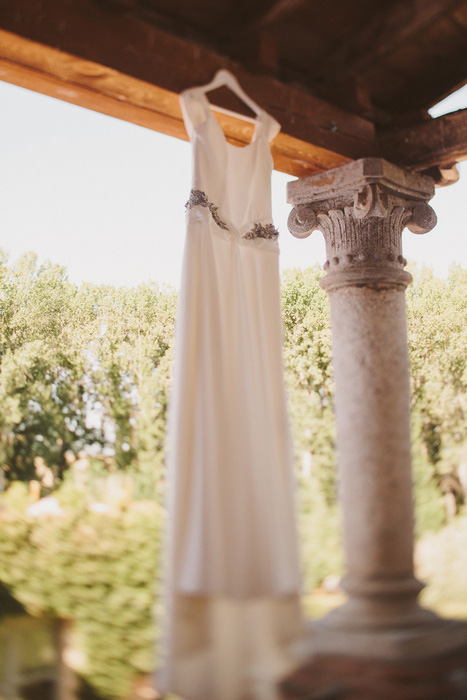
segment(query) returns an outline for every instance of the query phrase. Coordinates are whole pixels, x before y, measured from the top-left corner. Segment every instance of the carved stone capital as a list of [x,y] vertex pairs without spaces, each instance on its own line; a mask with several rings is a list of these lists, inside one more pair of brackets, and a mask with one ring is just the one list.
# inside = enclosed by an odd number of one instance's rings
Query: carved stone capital
[[404,269],[407,260],[403,257],[401,235],[405,226],[415,233],[426,233],[436,225],[436,215],[427,203],[434,193],[434,182],[429,178],[408,172],[381,159],[366,158],[320,174],[289,183],[288,188],[288,201],[294,205],[288,221],[289,230],[295,237],[304,238],[317,229],[323,233],[326,244],[327,259],[324,266],[328,273],[322,281],[322,286],[328,289],[344,286],[406,286],[412,278]]

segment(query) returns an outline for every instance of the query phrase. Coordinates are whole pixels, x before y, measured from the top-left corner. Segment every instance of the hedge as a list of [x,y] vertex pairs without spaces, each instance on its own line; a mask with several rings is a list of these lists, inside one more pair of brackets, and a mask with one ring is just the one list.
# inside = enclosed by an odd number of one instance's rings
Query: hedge
[[77,671],[97,698],[120,700],[128,694],[132,679],[137,675],[151,672],[155,664],[155,604],[158,582],[156,576],[159,560],[163,514],[160,505],[153,501],[137,501],[112,509],[104,507],[97,511],[90,508],[83,493],[69,488],[55,493],[61,507],[61,514],[32,515],[26,486],[16,482],[0,499],[0,580],[32,616],[46,614],[72,621],[79,652]]

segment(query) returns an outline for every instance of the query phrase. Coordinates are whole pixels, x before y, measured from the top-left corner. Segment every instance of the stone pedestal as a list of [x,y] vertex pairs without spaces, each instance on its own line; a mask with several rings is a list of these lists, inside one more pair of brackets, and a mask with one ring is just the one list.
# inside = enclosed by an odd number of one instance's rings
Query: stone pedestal
[[385,660],[347,658],[336,655],[309,659],[293,677],[284,681],[279,690],[281,700],[465,700],[467,696],[467,647],[463,646],[453,654],[445,655],[436,659],[405,659],[389,663]]
[[[343,513],[343,531],[346,571],[342,584],[349,601],[319,622],[310,636],[310,653],[315,651],[382,656],[386,658],[423,653],[424,641],[446,648],[467,640],[464,626],[443,621],[433,613],[420,607],[417,598],[423,586],[413,575],[413,510],[410,445],[409,378],[405,301],[405,289],[411,280],[402,252],[401,233],[406,226],[415,233],[425,233],[436,224],[436,215],[426,202],[435,194],[432,180],[407,172],[380,159],[363,159],[333,170],[290,183],[288,187],[288,199],[294,206],[289,219],[290,232],[303,238],[317,228],[325,235],[327,258],[324,267],[327,272],[321,283],[330,296],[339,466],[339,490]],[[440,628],[447,632],[440,637]]]

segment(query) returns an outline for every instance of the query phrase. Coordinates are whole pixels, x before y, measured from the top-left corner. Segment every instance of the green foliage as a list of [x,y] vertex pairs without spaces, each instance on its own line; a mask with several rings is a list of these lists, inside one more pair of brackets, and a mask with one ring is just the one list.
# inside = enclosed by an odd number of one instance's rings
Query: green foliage
[[407,296],[409,345],[410,349],[412,396],[412,428],[418,528],[419,534],[429,529],[436,530],[447,520],[443,502],[443,494],[454,500],[458,511],[464,504],[466,495],[460,472],[467,455],[467,273],[458,266],[452,266],[447,280],[437,279],[429,269],[415,270],[414,284],[409,288]]
[[465,546],[467,535],[467,517],[461,516],[437,533],[429,532],[422,538],[417,547],[418,574],[422,580],[429,580],[429,585],[422,594],[422,602],[428,606],[438,608],[442,614],[458,617],[467,617],[467,591],[466,587],[467,571],[467,550]]
[[[413,442],[413,472],[415,511],[416,518],[415,522],[416,538],[421,537],[425,532],[430,531],[436,532],[446,524],[446,514],[434,467],[429,460],[417,441]],[[414,419],[414,433],[417,429],[417,423]]]
[[321,583],[328,575],[342,573],[342,559],[336,489],[335,427],[333,411],[333,388],[331,358],[331,337],[328,298],[318,284],[324,273],[317,266],[306,270],[288,270],[282,277],[282,302],[284,325],[284,360],[292,428],[299,475],[299,527],[305,592],[310,591]]
[[[454,265],[447,280],[438,279],[428,269],[414,270],[414,282],[407,291],[408,331],[411,373],[412,426],[417,533],[419,537],[427,530],[436,531],[446,523],[446,497],[450,497],[459,512],[464,505],[467,489],[461,473],[467,462],[467,272]],[[303,271],[288,271],[283,275],[282,297],[285,333],[285,363],[295,444],[302,477],[306,466],[309,478],[302,478],[300,487],[301,495],[309,490],[320,494],[331,513],[336,503],[336,465],[330,330],[327,297],[318,285],[323,273],[316,267]],[[316,526],[321,537],[326,540],[328,518],[324,517]],[[320,508],[316,503],[310,511]]]
[[25,613],[23,606],[13,597],[11,593],[8,589],[4,584],[0,582],[0,624],[2,617],[23,614]]
[[306,454],[310,454],[314,481],[330,506],[336,503],[335,426],[333,412],[333,388],[331,358],[331,336],[327,296],[318,284],[323,272],[316,266],[307,270],[289,270],[284,274],[282,284],[282,301],[285,332],[284,336],[284,359],[295,447],[299,461]]
[[308,594],[323,583],[328,575],[343,575],[343,554],[340,539],[340,515],[337,504],[330,506],[319,486],[319,482],[311,477],[306,480],[302,477],[299,483],[299,534],[301,545],[301,550],[303,577],[303,589]]
[[164,451],[165,419],[176,302],[176,293],[149,283],[130,289],[83,284],[79,287],[69,281],[63,268],[47,263],[39,266],[36,255],[28,252],[13,266],[9,266],[5,255],[0,255],[0,464],[8,481],[37,479],[38,470],[50,469],[57,483],[61,480],[71,461],[84,451],[113,457],[103,461],[109,468],[130,470],[136,478],[140,497],[160,495]]
[[73,621],[77,645],[82,657],[78,672],[94,690],[96,697],[119,700],[127,695],[131,680],[135,675],[151,672],[154,666],[154,602],[156,595],[156,574],[159,558],[162,515],[160,506],[152,500],[129,503],[126,508],[114,509],[107,512],[94,512],[89,508],[85,494],[75,488],[73,509],[69,506],[70,494],[55,492],[63,507],[63,514],[34,516],[28,510],[29,502],[26,486],[15,483],[0,500],[0,569],[3,581],[26,610],[33,615],[46,614]]
[[[176,293],[149,283],[131,289],[71,283],[62,267],[38,263],[36,255],[26,254],[12,267],[0,252],[0,461],[9,489],[0,500],[0,581],[33,615],[46,613],[73,620],[83,657],[82,674],[88,685],[87,697],[119,698],[124,696],[132,674],[150,671],[153,665],[153,613],[155,590],[154,574],[159,565],[165,427],[173,342]],[[467,491],[467,272],[454,266],[447,281],[438,279],[428,270],[414,270],[415,280],[407,294],[412,393],[412,424],[417,535],[439,530],[447,522],[446,503],[461,512]],[[328,300],[318,283],[323,273],[316,267],[304,271],[292,270],[283,275],[284,360],[297,467],[299,523],[306,592],[321,584],[327,575],[342,573],[342,556],[337,489],[331,341]],[[52,490],[63,508],[63,515],[34,517],[28,513],[30,502],[27,485],[14,482],[42,478],[42,494]],[[94,502],[104,503],[103,513],[91,510]],[[55,482],[46,479],[48,469]]]

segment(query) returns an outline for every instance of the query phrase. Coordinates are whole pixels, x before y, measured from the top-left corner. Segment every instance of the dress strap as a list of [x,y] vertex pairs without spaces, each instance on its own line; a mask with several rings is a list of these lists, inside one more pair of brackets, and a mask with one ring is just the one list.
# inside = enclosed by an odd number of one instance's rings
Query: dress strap
[[263,128],[267,138],[267,141],[270,142],[278,135],[281,130],[281,126],[277,120],[266,112],[264,110],[260,119],[262,123],[262,128]]
[[180,102],[184,123],[191,140],[194,130],[209,117],[210,111],[209,103],[203,94],[196,88],[191,88],[180,93]]

